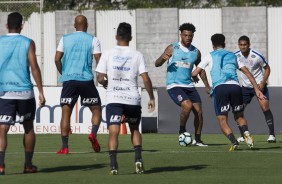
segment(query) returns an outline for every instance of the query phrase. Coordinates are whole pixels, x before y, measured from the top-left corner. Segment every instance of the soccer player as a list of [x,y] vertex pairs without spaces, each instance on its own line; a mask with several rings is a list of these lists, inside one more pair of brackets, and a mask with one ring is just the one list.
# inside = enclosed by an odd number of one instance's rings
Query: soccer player
[[[189,115],[192,109],[195,116],[194,122],[195,130],[195,141],[191,144],[198,146],[209,146],[201,140],[201,134],[203,123],[203,119],[201,103],[201,99],[194,85],[191,77],[191,73],[194,66],[199,64],[201,60],[201,53],[196,47],[191,44],[194,36],[196,29],[194,25],[189,23],[184,23],[179,27],[181,41],[173,43],[166,48],[164,52],[155,62],[155,67],[161,67],[168,59],[167,66],[167,80],[166,78],[167,91],[172,100],[179,106],[183,109],[180,114],[180,125],[179,134],[186,132],[186,125]],[[206,75],[205,71],[203,70],[200,75],[200,76],[203,81],[209,94],[209,84]]]
[[7,134],[11,125],[16,124],[16,113],[19,117],[19,123],[23,125],[24,129],[24,133],[23,142],[25,153],[24,173],[33,173],[37,172],[37,168],[32,162],[35,144],[35,134],[33,124],[34,116],[35,118],[36,105],[33,88],[30,76],[30,70],[36,83],[39,93],[39,103],[42,107],[45,103],[45,98],[43,92],[41,73],[40,69],[37,63],[35,52],[35,44],[33,40],[24,36],[20,35],[20,33],[23,27],[22,23],[23,19],[22,15],[17,12],[8,14],[7,24],[8,34],[0,36],[0,46],[1,50],[0,55],[0,127],[0,175],[5,174],[5,165],[4,163],[5,153],[7,146]]
[[130,48],[129,43],[132,38],[132,30],[130,24],[124,22],[119,24],[116,36],[117,46],[103,53],[100,61],[96,69],[98,73],[98,82],[105,87],[107,86],[107,95],[106,118],[109,131],[109,136],[108,145],[110,161],[110,174],[114,175],[118,174],[117,152],[118,148],[118,137],[120,130],[120,126],[123,114],[125,116],[125,120],[129,125],[131,133],[131,141],[134,147],[135,153],[135,159],[136,173],[141,174],[144,172],[142,156],[141,157],[142,143],[141,135],[139,131],[139,126],[141,118],[141,98],[139,93],[137,80],[139,75],[141,76],[150,99],[148,103],[148,107],[150,111],[153,111],[155,107],[155,103],[151,81],[148,75],[143,55],[139,52]]
[[[238,59],[239,64],[241,63],[247,67],[254,77],[259,88],[267,98],[268,100],[258,101],[261,108],[264,114],[266,122],[268,126],[269,130],[269,136],[267,140],[270,143],[275,143],[276,141],[274,130],[274,121],[272,113],[269,106],[269,94],[267,86],[267,81],[270,74],[270,67],[265,59],[262,54],[257,51],[250,48],[250,39],[246,36],[241,36],[238,41],[238,45],[240,50],[235,53]],[[241,73],[242,83],[242,87],[243,101],[245,106],[250,103],[255,94],[253,86],[247,76]],[[244,142],[243,130],[239,127],[240,132],[242,137],[237,138],[238,142]]]
[[207,55],[192,73],[192,77],[197,77],[198,74],[209,65],[211,69],[210,71],[212,82],[212,86],[211,94],[214,98],[214,103],[215,111],[221,130],[225,136],[229,139],[232,144],[229,151],[233,151],[237,149],[239,144],[234,135],[231,128],[228,124],[228,112],[232,106],[235,121],[239,124],[239,125],[243,131],[246,143],[250,148],[253,148],[253,139],[248,129],[248,125],[243,113],[244,108],[241,89],[236,71],[239,68],[247,76],[254,87],[255,92],[259,100],[263,100],[266,98],[259,89],[252,75],[245,66],[241,65],[238,66],[236,55],[233,53],[224,49],[225,47],[225,36],[222,34],[214,34],[211,38],[212,43],[214,51]]
[[69,152],[68,141],[70,129],[70,119],[73,108],[79,96],[81,97],[81,104],[88,107],[92,114],[91,123],[92,121],[92,128],[91,133],[88,137],[92,145],[93,150],[96,152],[100,152],[100,146],[96,137],[100,125],[101,117],[101,101],[93,80],[94,76],[92,70],[93,55],[98,64],[101,54],[101,50],[99,40],[95,37],[87,33],[86,32],[88,27],[87,18],[82,15],[78,15],[75,19],[74,28],[75,26],[76,31],[72,33],[63,36],[58,45],[55,57],[55,62],[57,69],[61,75],[60,80],[63,84],[60,103],[62,107],[61,129],[62,147],[56,154],[68,154]]

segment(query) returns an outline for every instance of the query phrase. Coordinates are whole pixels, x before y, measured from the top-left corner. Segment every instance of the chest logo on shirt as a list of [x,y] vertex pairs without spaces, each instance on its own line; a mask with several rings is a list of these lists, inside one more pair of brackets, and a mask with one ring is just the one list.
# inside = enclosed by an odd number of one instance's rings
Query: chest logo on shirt
[[191,68],[191,63],[189,63],[181,61],[176,61],[176,65],[175,66],[182,68]]
[[256,58],[256,55],[252,54],[254,55],[251,55],[251,58]]
[[181,58],[182,60],[186,60],[190,58]]
[[130,69],[130,67],[118,66],[113,66],[113,69],[123,71],[129,71]]
[[128,62],[133,58],[131,57],[126,57],[118,56],[114,56],[113,59],[114,62]]

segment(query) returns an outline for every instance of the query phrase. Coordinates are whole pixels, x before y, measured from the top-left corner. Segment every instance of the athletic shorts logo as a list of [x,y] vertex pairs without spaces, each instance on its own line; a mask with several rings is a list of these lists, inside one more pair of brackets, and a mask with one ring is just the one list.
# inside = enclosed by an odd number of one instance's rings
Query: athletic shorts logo
[[244,110],[243,109],[244,106],[242,105],[237,105],[239,106],[235,106],[234,109],[235,112],[238,111]]
[[84,104],[94,104],[98,103],[98,98],[84,98],[82,102]]
[[12,120],[12,116],[4,115],[0,115],[0,122],[5,123],[10,122]]
[[227,106],[222,106],[221,108],[221,112],[225,112],[229,111],[230,105],[225,105]]
[[61,103],[64,104],[71,104],[72,100],[72,98],[61,98]]
[[177,96],[178,101],[180,101],[180,103],[183,99],[184,98],[180,95]]
[[110,119],[110,123],[117,123],[121,122],[121,120],[122,116],[118,115],[112,115]]
[[16,116],[16,122],[22,123],[26,120],[29,120],[31,117],[31,113],[28,113],[22,116]]

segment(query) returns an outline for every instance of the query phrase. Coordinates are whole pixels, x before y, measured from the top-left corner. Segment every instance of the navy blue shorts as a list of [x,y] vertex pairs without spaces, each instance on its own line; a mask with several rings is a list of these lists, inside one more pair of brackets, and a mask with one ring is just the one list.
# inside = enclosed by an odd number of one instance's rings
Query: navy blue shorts
[[190,88],[184,87],[175,87],[168,90],[167,91],[172,100],[178,105],[181,106],[181,103],[186,100],[190,100],[193,103],[201,103],[201,99],[195,87]]
[[34,120],[35,116],[36,106],[35,98],[25,100],[11,99],[1,99],[0,97],[0,124],[5,124],[12,125],[16,123],[16,114],[17,116],[18,114],[19,118],[17,121],[19,121],[19,123],[23,123],[25,121]]
[[[243,100],[244,104],[249,104],[254,96],[256,96],[256,94],[254,88],[248,88],[243,86],[242,89]],[[263,90],[264,97],[265,95],[269,101],[269,92],[267,86],[265,86]]]
[[63,88],[62,90],[60,102],[61,106],[66,105],[68,105],[73,108],[79,96],[81,97],[81,105],[88,106],[90,106],[101,105],[101,101],[99,95],[99,94],[94,84],[94,82],[93,80],[89,81],[75,81],[71,80],[73,81],[67,81],[63,83]]
[[231,106],[234,114],[234,112],[240,112],[244,111],[244,107],[243,102],[241,87],[239,85],[231,84],[221,84],[223,85],[216,86],[216,87],[214,90],[214,95],[213,93],[214,101],[214,105],[216,116],[221,115],[226,115],[230,109]]
[[115,125],[119,125],[121,124],[122,116],[123,114],[125,117],[125,122],[129,123],[130,124],[135,124],[139,126],[141,118],[141,106],[139,105],[130,105],[115,103],[111,103],[106,105],[106,115],[107,125],[109,126],[114,124]]

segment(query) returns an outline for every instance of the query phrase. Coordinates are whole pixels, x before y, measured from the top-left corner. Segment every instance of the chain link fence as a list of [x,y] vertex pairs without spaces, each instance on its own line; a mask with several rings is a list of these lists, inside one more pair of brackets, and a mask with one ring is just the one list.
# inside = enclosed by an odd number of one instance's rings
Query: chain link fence
[[32,0],[28,1],[24,0],[15,0],[17,1],[11,0],[10,1],[4,0],[0,0],[0,12],[8,12],[6,13],[13,12],[18,12],[22,14],[26,21],[30,16],[31,14],[35,12],[40,13],[42,13],[41,12],[43,5],[43,0]]

